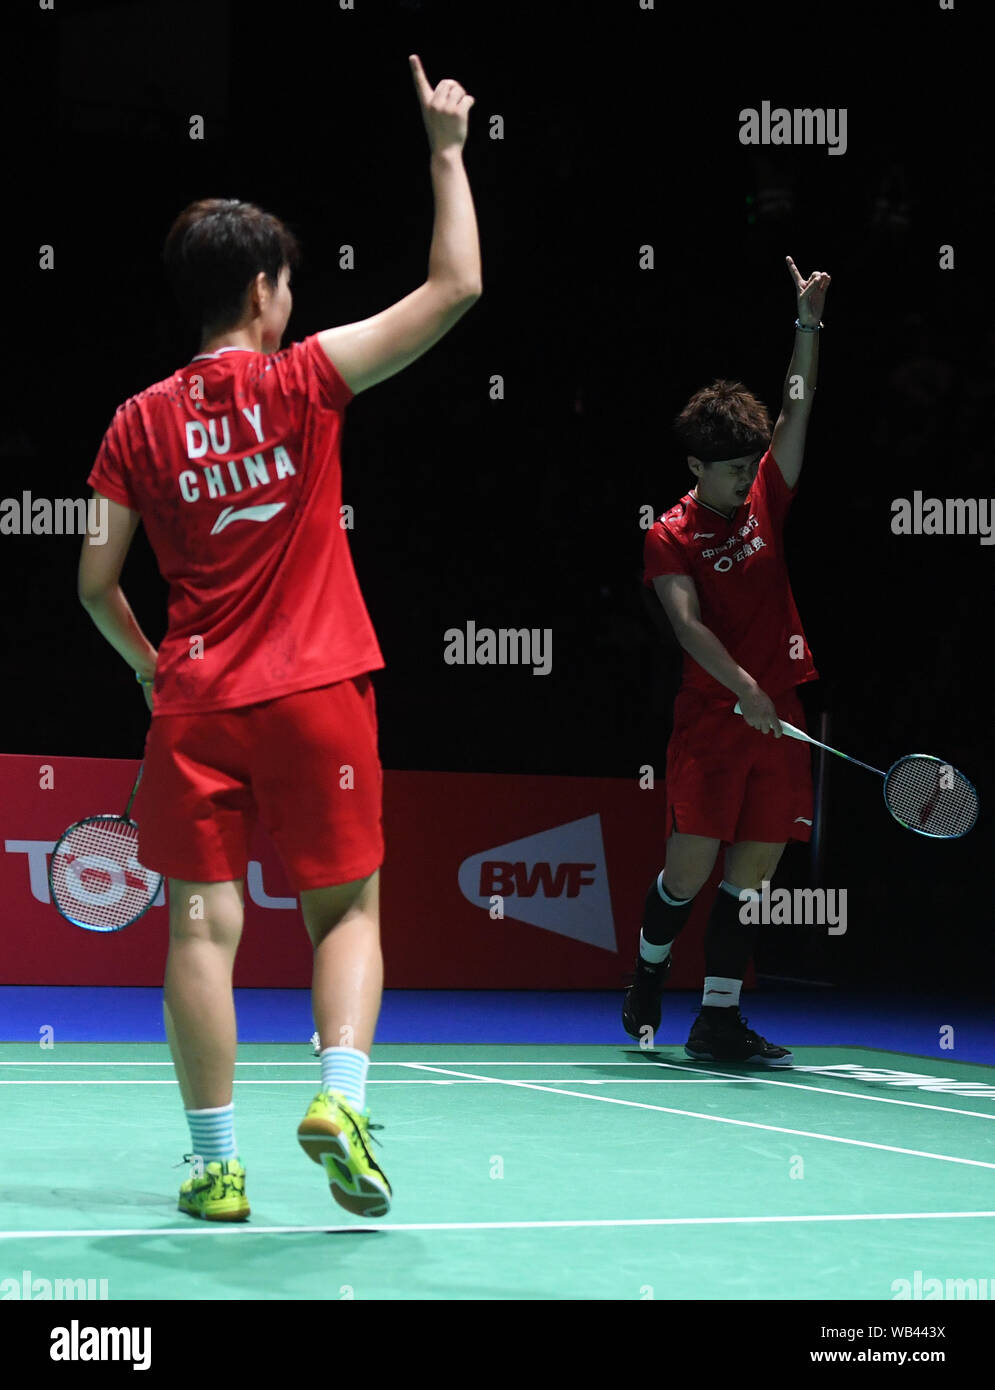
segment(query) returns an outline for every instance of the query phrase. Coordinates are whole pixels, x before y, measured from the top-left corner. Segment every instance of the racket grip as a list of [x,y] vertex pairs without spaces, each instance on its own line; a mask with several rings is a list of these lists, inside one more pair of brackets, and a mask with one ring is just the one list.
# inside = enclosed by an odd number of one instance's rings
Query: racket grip
[[[781,726],[782,732],[796,739],[807,742],[811,742],[807,734],[800,730],[783,719],[779,720]],[[737,700],[734,709],[734,713],[742,715],[741,702]]]

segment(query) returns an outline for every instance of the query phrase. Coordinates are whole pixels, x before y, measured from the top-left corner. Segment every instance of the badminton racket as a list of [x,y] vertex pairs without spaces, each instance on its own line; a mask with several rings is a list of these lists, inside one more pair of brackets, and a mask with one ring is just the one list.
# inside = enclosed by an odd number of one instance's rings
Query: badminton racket
[[137,860],[138,828],[129,815],[143,774],[141,766],[123,815],[101,814],[76,822],[65,831],[55,846],[49,865],[49,882],[52,899],[61,915],[72,924],[92,931],[116,932],[132,924],[146,912],[156,897],[162,884],[162,876],[143,867]]
[[[884,778],[884,797],[887,808],[895,820],[906,829],[934,838],[949,839],[958,838],[968,833],[976,823],[979,812],[979,799],[975,787],[964,775],[940,758],[924,754],[905,755],[884,772],[816,740],[784,720],[779,720],[782,731],[790,736],[825,750]],[[741,705],[738,700],[733,712],[742,715]]]

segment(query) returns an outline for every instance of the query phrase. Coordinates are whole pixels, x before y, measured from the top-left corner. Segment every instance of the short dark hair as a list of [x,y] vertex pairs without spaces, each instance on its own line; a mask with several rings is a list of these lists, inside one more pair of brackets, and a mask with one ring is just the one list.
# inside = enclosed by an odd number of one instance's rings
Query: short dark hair
[[174,221],[164,244],[163,257],[171,284],[183,311],[200,327],[223,332],[239,322],[250,283],[262,271],[275,289],[283,265],[293,268],[300,262],[300,248],[294,235],[278,218],[252,204],[235,199],[203,199],[190,204]]
[[766,406],[739,382],[717,380],[710,386],[698,391],[675,419],[675,431],[683,452],[706,463],[745,456],[767,448],[771,435],[771,421]]

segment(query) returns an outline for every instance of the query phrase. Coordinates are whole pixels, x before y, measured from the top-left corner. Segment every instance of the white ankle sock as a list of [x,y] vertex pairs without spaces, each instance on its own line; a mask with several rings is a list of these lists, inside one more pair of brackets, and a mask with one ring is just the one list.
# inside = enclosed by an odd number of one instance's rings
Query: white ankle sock
[[742,980],[721,977],[705,976],[702,1004],[703,1007],[739,1007]]
[[647,941],[641,930],[639,945],[639,954],[642,959],[649,964],[658,964],[666,960],[671,953],[672,942],[661,945],[656,945]]

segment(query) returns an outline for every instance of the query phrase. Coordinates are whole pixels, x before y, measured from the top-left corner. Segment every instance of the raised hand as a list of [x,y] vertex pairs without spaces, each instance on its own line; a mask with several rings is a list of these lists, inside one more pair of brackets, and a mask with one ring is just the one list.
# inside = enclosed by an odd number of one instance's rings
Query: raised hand
[[817,326],[821,321],[826,294],[832,278],[825,272],[814,272],[807,280],[803,279],[791,257],[787,255],[786,262],[796,287],[799,322],[807,326]]
[[448,79],[441,81],[434,90],[428,81],[418,55],[410,55],[409,61],[432,153],[439,153],[448,148],[462,149],[467,136],[468,114],[475,101],[458,82]]

